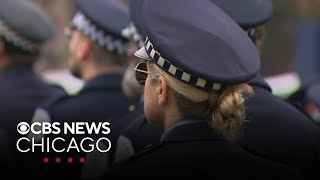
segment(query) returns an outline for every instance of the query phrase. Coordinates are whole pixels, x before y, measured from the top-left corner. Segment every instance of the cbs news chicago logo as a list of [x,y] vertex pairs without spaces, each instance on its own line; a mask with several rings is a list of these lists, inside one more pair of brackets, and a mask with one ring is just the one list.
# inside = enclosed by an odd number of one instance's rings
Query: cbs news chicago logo
[[[106,137],[102,137],[105,135],[109,135],[111,131],[109,122],[66,122],[62,123],[56,122],[52,123],[48,122],[34,122],[30,124],[26,122],[20,122],[17,126],[17,132],[24,137],[17,139],[16,146],[19,152],[38,152],[41,148],[41,152],[55,152],[60,153],[73,151],[90,153],[96,150],[103,153],[108,152],[111,148],[111,141]],[[97,139],[93,139],[91,135],[98,137]],[[24,145],[28,143],[28,146]]]

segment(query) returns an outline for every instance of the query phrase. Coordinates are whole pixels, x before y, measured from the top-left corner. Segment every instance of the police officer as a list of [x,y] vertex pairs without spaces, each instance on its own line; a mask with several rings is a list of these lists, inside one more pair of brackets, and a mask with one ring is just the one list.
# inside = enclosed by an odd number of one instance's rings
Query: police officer
[[[133,55],[134,53],[144,45],[145,36],[142,27],[141,11],[143,0],[132,0],[129,4],[129,12],[131,23],[121,33],[130,40],[128,56],[128,63],[122,81],[122,90],[127,97],[131,99],[135,99],[140,102],[131,109],[132,110],[117,121],[113,123],[112,136],[112,145],[110,151],[104,154],[100,154],[96,153],[95,156],[90,157],[90,159],[94,159],[94,162],[89,160],[85,163],[85,167],[91,167],[89,172],[94,172],[94,178],[101,178],[109,169],[113,161],[119,162],[131,156],[137,151],[142,149],[151,143],[155,141],[159,143],[159,138],[163,132],[163,130],[157,126],[151,125],[146,120],[143,109],[143,86],[136,81],[134,67],[141,61]],[[83,177],[92,179],[92,176],[88,176],[86,172],[90,168],[83,168]]]
[[146,116],[149,122],[165,129],[159,146],[152,147],[139,154],[115,169],[119,178],[145,177],[157,179],[163,177],[208,179],[255,178],[260,179],[269,176],[277,177],[283,175],[288,175],[285,167],[254,156],[230,141],[238,138],[238,131],[244,119],[244,96],[250,94],[252,89],[245,82],[254,77],[259,71],[259,57],[255,47],[241,28],[237,26],[235,22],[221,10],[208,0],[193,1],[149,0],[144,2],[143,11],[143,24],[147,37],[144,47],[136,52],[136,56],[147,61],[139,63],[135,69],[137,79],[144,87],[144,107]]
[[[78,94],[74,96],[63,96],[49,102],[38,108],[34,115],[33,122],[67,122],[109,122],[113,132],[112,124],[119,119],[119,117],[128,112],[128,108],[133,102],[124,95],[121,90],[121,83],[122,77],[125,67],[128,48],[128,40],[121,35],[121,31],[129,24],[128,11],[126,5],[117,0],[75,0],[75,4],[78,11],[71,24],[70,29],[67,29],[70,36],[69,53],[70,58],[68,62],[70,71],[75,75],[84,80],[85,84]],[[44,176],[53,175],[61,176],[65,178],[71,175],[72,178],[79,177],[81,172],[82,164],[76,163],[72,166],[61,166],[53,170],[44,169]],[[62,155],[65,159],[70,156],[76,160],[85,156],[84,151],[79,152],[73,151],[74,152]],[[82,138],[91,135],[87,134],[83,136],[77,135],[76,137],[79,143]],[[58,157],[56,153],[52,153],[50,158]],[[95,138],[98,138],[105,135],[99,133]],[[66,143],[72,136],[66,136]],[[70,174],[63,173],[67,170]],[[40,157],[38,160],[41,164]],[[31,133],[30,137],[34,137]],[[66,148],[65,144],[61,144]]]
[[[115,161],[118,162],[123,160],[134,154],[136,152],[141,150],[150,145],[159,143],[159,138],[163,132],[158,128],[147,123],[147,121],[142,110],[142,108],[138,108],[136,112],[129,114],[127,118],[134,119],[130,121],[127,119],[126,127],[123,127],[123,129],[116,145]],[[253,14],[259,14],[256,16],[244,17],[240,15],[242,5],[240,6],[233,2],[227,1],[218,1],[217,3],[222,9],[229,10],[229,15],[231,14],[241,27],[248,33],[249,37],[254,38],[254,35],[260,34],[261,29],[255,29],[255,27],[262,24],[268,20],[272,13],[272,8],[271,3],[266,1],[262,1],[256,2],[249,0],[249,1],[240,2],[252,6],[257,6],[250,8]],[[124,31],[130,38],[134,42],[136,42],[136,46],[141,46],[142,38],[145,38],[145,33],[142,27],[142,12],[143,0],[134,0],[130,2],[130,11],[131,23],[129,27]],[[132,79],[126,78],[123,83],[126,87],[125,86],[124,90],[128,94],[139,91]],[[263,86],[267,86],[269,91],[271,90],[264,80],[262,81]],[[261,41],[255,40],[257,44]],[[129,68],[126,72],[130,72]]]
[[3,87],[0,89],[1,109],[0,107],[1,128],[7,129],[10,134],[17,134],[16,127],[20,121],[25,121],[30,122],[34,111],[37,106],[46,99],[55,94],[58,94],[62,91],[51,87],[43,81],[36,74],[33,68],[33,65],[36,61],[41,49],[41,45],[54,36],[54,27],[50,19],[40,7],[33,3],[28,1],[12,0],[4,0],[0,2],[0,81]]
[[139,61],[134,55],[135,51],[142,47],[144,44],[145,36],[142,28],[141,11],[143,0],[134,0],[129,2],[129,8],[130,22],[129,26],[125,28],[122,32],[122,34],[128,38],[130,40],[128,57],[128,66],[126,69],[124,77],[122,83],[122,87],[124,92],[128,97],[133,98],[140,99],[142,94],[143,90],[142,86],[138,83],[136,82],[135,75],[134,68]]
[[[318,169],[319,169],[320,141],[320,130],[304,114],[288,103],[273,95],[270,87],[265,81],[260,74],[248,82],[253,88],[255,95],[251,98],[245,104],[247,116],[247,120],[244,125],[243,136],[239,142],[241,146],[250,151],[265,157],[280,161],[298,169],[304,174],[304,178],[308,179],[319,178]],[[261,51],[266,32],[264,25],[272,16],[272,2],[268,0],[259,1],[249,0],[239,2],[231,1],[226,1],[210,0],[220,7],[238,23],[248,34],[261,54]],[[243,9],[251,9],[250,13]]]
[[[131,120],[127,120],[126,127],[123,127],[120,136],[116,145],[115,161],[118,162],[123,160],[129,157],[135,153],[141,150],[150,145],[159,143],[159,138],[163,132],[158,128],[148,123],[144,115],[143,108],[138,108],[136,112],[129,114],[127,118],[131,118]],[[258,6],[250,8],[253,14],[258,14],[258,16],[243,17],[238,14],[241,13],[241,9],[236,5],[231,4],[235,2],[225,1],[218,1],[219,6],[223,9],[229,10],[232,16],[237,21],[248,34],[252,39],[254,35],[262,33],[256,33],[255,27],[265,22],[271,16],[272,8],[270,3],[263,1],[255,2],[250,0],[248,1],[240,2],[247,5]],[[142,12],[143,0],[134,0],[130,2],[130,11],[131,23],[129,27],[124,31],[130,38],[134,42],[136,42],[136,46],[141,47],[142,38],[145,38],[145,33],[142,27]],[[123,83],[127,87],[123,89],[129,94],[134,94],[131,92],[137,92],[137,88],[133,80],[129,78],[125,78]],[[263,81],[263,85],[269,87],[267,88],[271,90],[269,86]],[[130,72],[129,68],[127,71]]]
[[[240,142],[241,145],[248,150],[266,157],[275,159],[286,163],[303,171],[306,177],[311,177],[316,176],[317,163],[319,160],[319,144],[319,130],[310,122],[306,116],[287,103],[273,95],[270,87],[259,74],[248,83],[254,88],[255,95],[247,100],[246,107],[248,120],[245,125],[244,135]],[[261,46],[265,35],[265,30],[263,25],[269,20],[272,14],[272,2],[267,0],[263,1],[248,0],[239,2],[231,1],[211,1],[220,7],[238,23],[248,34],[259,50],[261,50]],[[142,138],[145,137],[152,137],[140,132],[141,129],[148,129],[151,133],[153,128],[148,125],[141,123],[144,120],[136,120],[131,123],[131,127],[123,131],[118,141],[116,156],[115,160],[122,160],[142,149],[149,144],[154,144],[158,143],[158,138]],[[282,133],[282,129],[286,129],[286,133]],[[247,11],[243,10],[246,7]],[[156,137],[155,133],[152,133]]]
[[[6,131],[7,137],[11,138],[13,147],[6,148],[16,150],[15,144],[17,139],[21,136],[17,131],[17,125],[22,121],[30,123],[34,112],[37,106],[52,96],[57,95],[64,94],[63,88],[56,88],[43,81],[35,72],[33,66],[36,61],[39,54],[40,54],[42,45],[52,38],[55,33],[53,24],[46,13],[37,5],[30,1],[12,0],[2,0],[0,3],[0,81],[1,85],[0,92],[0,128]],[[0,146],[3,148],[6,146]]]
[[124,78],[122,82],[123,90],[127,96],[133,98],[140,99],[140,102],[134,112],[131,112],[124,116],[121,120],[117,125],[121,131],[117,137],[117,141],[113,146],[110,151],[110,162],[114,161],[119,162],[131,156],[136,152],[143,149],[147,146],[152,144],[159,143],[159,138],[163,132],[163,130],[156,126],[149,124],[145,117],[143,107],[144,98],[143,97],[143,87],[136,81],[134,67],[141,61],[134,56],[135,51],[143,47],[146,36],[142,26],[142,8],[144,0],[131,0],[129,6],[130,21],[131,20],[130,24],[127,28],[123,30],[123,34],[127,36],[130,40],[129,53],[129,65],[126,70]]

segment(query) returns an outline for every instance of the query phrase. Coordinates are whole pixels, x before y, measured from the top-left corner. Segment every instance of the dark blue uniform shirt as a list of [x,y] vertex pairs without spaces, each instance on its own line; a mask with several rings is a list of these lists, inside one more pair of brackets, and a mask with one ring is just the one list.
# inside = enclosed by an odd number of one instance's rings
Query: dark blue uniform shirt
[[39,78],[33,70],[31,65],[21,65],[19,66],[11,67],[10,69],[6,70],[0,72],[0,81],[1,85],[0,92],[0,127],[8,131],[9,134],[13,136],[17,135],[17,126],[19,122],[24,121],[30,123],[32,119],[34,111],[40,104],[54,96],[64,94],[66,93],[61,89],[50,86]]
[[246,102],[247,123],[244,124],[244,135],[240,143],[245,148],[251,151],[256,152],[266,157],[274,159],[282,162],[298,169],[302,171],[306,178],[314,179],[319,178],[320,158],[320,128],[315,125],[307,116],[288,103],[273,95],[270,88],[260,75],[258,76],[248,83],[253,87],[255,95]]
[[62,96],[46,104],[41,107],[47,111],[52,121],[67,122],[77,121],[92,122],[107,121],[111,122],[114,120],[116,120],[124,114],[128,112],[128,107],[133,103],[122,93],[121,86],[122,75],[118,74],[108,74],[106,75],[101,75],[87,82],[77,95],[69,96]]
[[118,136],[113,139],[117,139],[117,143],[112,147],[110,152],[111,156],[110,157],[110,161],[115,162],[119,162],[124,160],[128,158],[133,155],[133,154],[142,150],[148,146],[160,144],[160,138],[163,133],[163,129],[159,127],[149,124],[145,116],[144,111],[144,105],[142,101],[139,105],[135,111],[128,114],[122,118],[123,123],[117,123],[118,129],[120,130],[118,134],[114,134]]
[[[19,153],[16,147],[16,143],[19,138],[23,136],[17,132],[17,125],[21,122],[25,122],[30,123],[32,119],[34,111],[40,104],[49,99],[55,96],[66,94],[62,88],[51,86],[43,81],[40,77],[36,75],[31,65],[19,65],[0,72],[0,81],[1,85],[0,92],[0,128],[2,128],[5,133],[6,141],[4,144],[8,144],[7,146],[3,145],[2,148],[6,148],[5,152],[10,152],[10,154],[5,154],[2,156],[11,158],[11,165],[7,165],[18,169],[21,163],[17,161],[25,154]],[[26,168],[23,164],[21,168]],[[8,151],[6,150],[11,149]]]
[[[300,170],[306,178],[314,179],[320,175],[316,172],[320,165],[320,130],[310,119],[294,107],[272,94],[270,86],[266,83],[260,75],[248,83],[253,87],[255,95],[249,98],[245,105],[246,109],[247,123],[244,124],[243,135],[240,142],[242,147],[253,153],[266,158],[278,161]],[[141,114],[132,121],[129,126],[122,131],[119,140],[116,154],[116,158],[121,160],[125,159],[140,151],[150,144],[154,145],[159,143],[161,135],[163,131],[156,127],[149,125],[141,110]],[[123,151],[124,148],[132,150]]]
[[[121,88],[122,74],[104,74],[94,78],[86,83],[79,93],[73,96],[63,96],[50,100],[39,108],[38,109],[46,112],[49,118],[42,120],[41,117],[33,118],[36,120],[54,122],[60,122],[61,125],[65,122],[71,123],[72,122],[109,122],[111,131],[112,132],[117,130],[113,128],[113,122],[119,120],[121,116],[127,113],[130,105],[134,104],[134,101],[128,99],[122,92]],[[41,176],[45,177],[49,175],[53,177],[61,177],[65,178],[69,177],[76,178],[81,176],[82,164],[77,162],[70,166],[66,163],[60,166],[50,166],[54,169],[44,167],[44,163],[41,162],[41,157],[46,155],[54,161],[54,157],[62,157],[64,161],[66,161],[68,157],[72,157],[76,162],[82,157],[86,157],[86,153],[81,150],[78,153],[74,148],[69,152],[58,153],[52,152],[48,154],[40,153],[32,156],[38,156],[37,158],[33,158],[35,162],[33,166],[36,170],[40,166],[43,170],[41,173],[32,175],[37,177]],[[75,138],[79,142],[85,137],[89,137],[96,140],[100,137],[110,138],[112,135],[97,134],[71,135],[73,134],[64,135],[61,133],[58,135],[49,135],[48,137],[52,139],[58,137],[62,137],[65,139],[65,143],[58,144],[58,148],[56,149],[68,148],[71,138]],[[67,170],[69,173],[63,173]],[[86,149],[88,144],[84,146]],[[34,115],[37,116],[37,111]]]
[[136,154],[129,160],[116,165],[113,170],[109,175],[113,175],[115,179],[130,179],[134,178],[151,179],[172,178],[205,179],[240,179],[244,178],[255,179],[270,179],[271,177],[277,179],[295,178],[295,175],[300,175],[290,169],[280,164],[267,160],[262,159],[249,153],[241,148],[238,144],[232,143],[219,136],[215,135],[213,130],[207,122],[203,121],[196,121],[183,123],[173,127],[165,136],[159,145],[148,148],[141,152]]

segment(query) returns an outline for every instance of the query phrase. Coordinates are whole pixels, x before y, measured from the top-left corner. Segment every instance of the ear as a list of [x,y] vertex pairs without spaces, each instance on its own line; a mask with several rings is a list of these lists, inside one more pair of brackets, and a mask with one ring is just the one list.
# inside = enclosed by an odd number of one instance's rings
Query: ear
[[86,37],[82,37],[79,47],[80,48],[78,48],[76,53],[77,57],[78,58],[82,60],[87,60],[91,53],[92,47],[92,43],[90,39]]
[[157,90],[159,105],[161,106],[165,105],[168,101],[169,95],[169,91],[170,89],[164,78],[161,76],[159,76],[159,87],[158,85]]

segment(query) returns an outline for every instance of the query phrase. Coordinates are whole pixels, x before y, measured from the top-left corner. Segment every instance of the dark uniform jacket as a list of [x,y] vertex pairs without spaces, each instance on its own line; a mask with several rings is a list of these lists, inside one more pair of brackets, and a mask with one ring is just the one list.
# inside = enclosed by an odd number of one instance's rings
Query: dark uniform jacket
[[[249,84],[253,87],[255,95],[249,98],[245,106],[246,108],[247,121],[244,125],[243,136],[240,142],[243,148],[262,157],[276,160],[298,169],[304,174],[305,178],[314,179],[319,176],[318,172],[320,163],[320,130],[301,112],[286,102],[271,94],[271,87],[259,75],[253,80]],[[126,147],[132,147],[136,153],[144,149],[148,144],[158,144],[161,134],[157,128],[150,125],[142,114],[141,118],[137,118],[130,124],[129,128],[122,130],[124,131],[120,134],[130,140],[130,144],[126,141],[119,145]],[[127,158],[129,154],[121,150],[117,155]],[[124,159],[119,156],[118,159]],[[153,135],[148,135],[149,132]],[[119,149],[125,149],[123,147]]]
[[[43,105],[39,109],[45,110],[50,118],[46,121],[55,122],[60,122],[61,127],[64,122],[72,123],[70,122],[109,122],[110,124],[109,128],[113,131],[113,122],[119,120],[121,116],[122,116],[128,112],[128,107],[135,102],[128,99],[122,92],[121,87],[122,75],[118,74],[104,74],[106,75],[101,75],[87,82],[77,95],[71,96],[66,95],[49,101]],[[43,167],[43,172],[36,171],[33,176],[37,177],[41,176],[46,177],[48,176],[66,178],[68,177],[77,178],[81,175],[82,163],[79,163],[79,158],[86,158],[86,153],[81,150],[78,152],[72,148],[70,152],[56,153],[51,150],[51,153],[40,153],[36,160],[34,167]],[[82,139],[86,137],[90,137],[96,140],[100,137],[110,138],[110,135],[100,134],[97,135],[93,134],[76,135],[70,134],[65,135],[61,133],[57,135],[47,135],[51,140],[57,137],[63,137],[66,141],[57,145],[56,149],[68,148],[71,138],[75,138],[79,146]],[[46,168],[42,160],[45,155],[50,158],[52,162],[50,166],[52,168]],[[59,165],[54,162],[56,157],[61,157],[63,162]],[[72,166],[66,162],[69,157],[73,158]],[[88,149],[88,144],[84,144],[84,148]]]
[[30,65],[22,65],[20,66],[16,66],[6,70],[0,72],[0,81],[1,85],[0,92],[0,127],[6,130],[10,135],[15,136],[17,135],[17,127],[18,123],[22,121],[30,123],[32,119],[35,109],[42,103],[55,95],[59,95],[64,94],[64,90],[50,86],[43,81],[36,75],[34,71]]
[[21,164],[17,161],[21,159],[21,155],[25,155],[18,152],[16,145],[17,140],[23,136],[18,133],[17,129],[17,125],[21,122],[25,122],[30,123],[32,119],[33,114],[37,106],[54,96],[58,95],[65,94],[64,90],[61,88],[51,86],[44,82],[40,77],[36,75],[31,65],[22,65],[18,66],[15,66],[8,69],[0,72],[0,81],[1,85],[0,92],[0,126],[5,132],[7,138],[5,144],[11,144],[6,146],[1,146],[0,148],[4,148],[8,150],[1,150],[11,153],[7,157],[11,159],[11,164],[8,164],[8,167],[13,167],[18,168]]
[[151,179],[171,178],[188,179],[269,179],[272,177],[274,179],[285,179],[294,178],[295,172],[280,164],[259,158],[245,151],[237,144],[232,143],[214,134],[212,129],[207,122],[200,123],[184,124],[171,129],[163,139],[160,145],[146,149],[142,152],[137,154],[127,161],[114,167],[113,174],[114,179],[130,179],[134,178]]
[[47,111],[49,115],[52,122],[58,121],[61,122],[71,122],[75,121],[82,122],[94,122],[107,121],[111,122],[120,118],[124,114],[128,112],[128,107],[133,103],[122,93],[121,86],[122,75],[118,74],[109,74],[105,75],[101,75],[87,82],[81,90],[76,95],[68,96],[62,96],[47,103],[40,107]]
[[143,100],[134,112],[132,112],[123,117],[121,123],[117,123],[118,129],[120,129],[119,133],[115,134],[117,137],[112,138],[117,140],[113,147],[111,149],[110,154],[110,162],[116,162],[123,161],[131,156],[135,153],[140,151],[147,147],[147,146],[156,145],[160,143],[160,137],[163,133],[163,129],[159,127],[149,124],[145,116],[144,111],[144,105]]
[[14,172],[16,158],[14,154],[15,150],[13,144],[14,144],[12,139],[4,129],[0,129],[0,163],[1,161],[0,168],[0,173],[4,176],[8,176],[13,174],[10,172]]
[[251,98],[249,98],[246,104],[247,122],[244,129],[244,137],[242,138],[241,145],[247,149],[258,153],[262,155],[282,162],[303,171],[305,177],[312,179],[319,179],[320,159],[320,128],[315,125],[307,116],[286,102],[272,95],[270,87],[266,83],[259,75],[249,83],[253,87],[255,95]]

